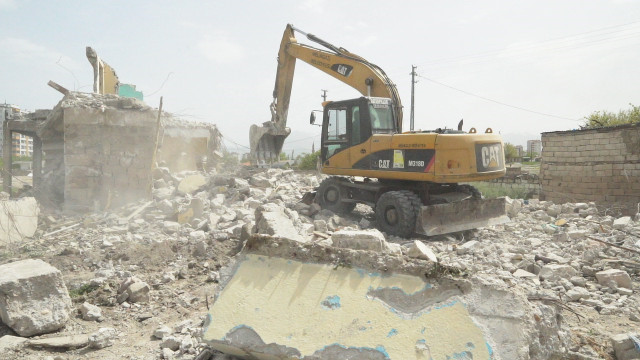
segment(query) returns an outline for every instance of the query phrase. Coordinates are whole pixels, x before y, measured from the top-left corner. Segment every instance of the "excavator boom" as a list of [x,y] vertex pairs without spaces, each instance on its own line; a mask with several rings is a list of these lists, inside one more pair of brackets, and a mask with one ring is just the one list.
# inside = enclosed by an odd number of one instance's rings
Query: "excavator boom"
[[[259,165],[277,161],[285,139],[290,133],[290,129],[286,127],[287,117],[296,62],[299,59],[354,88],[365,96],[390,98],[393,102],[397,129],[402,129],[402,107],[399,95],[395,85],[380,67],[355,54],[327,42],[311,34],[306,33],[288,24],[284,32],[278,55],[278,64],[271,108],[271,120],[262,124],[262,126],[252,125],[250,132],[251,157],[253,162]],[[305,35],[307,39],[326,48],[326,50],[298,43],[295,35],[295,31]]]

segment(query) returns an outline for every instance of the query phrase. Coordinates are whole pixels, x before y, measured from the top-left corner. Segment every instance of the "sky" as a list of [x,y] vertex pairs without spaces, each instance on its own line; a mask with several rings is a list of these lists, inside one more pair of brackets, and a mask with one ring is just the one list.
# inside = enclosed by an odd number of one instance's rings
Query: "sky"
[[[409,1],[288,0],[274,1],[72,1],[0,0],[0,100],[27,110],[53,108],[62,95],[46,85],[50,79],[74,91],[92,92],[92,69],[85,55],[85,46],[92,46],[101,58],[115,69],[121,82],[135,84],[149,106],[158,107],[162,95],[164,109],[187,120],[215,123],[221,129],[228,151],[247,152],[249,127],[270,120],[269,106],[275,81],[277,52],[287,23],[361,56],[381,67],[398,86],[405,111],[404,130],[408,130],[411,99],[411,66],[416,65],[415,104],[415,129],[455,128],[462,118],[466,128],[475,127],[481,132],[490,127],[514,145],[526,145],[526,140],[540,138],[540,132],[578,129],[584,118],[596,110],[618,111],[640,103],[640,0]],[[300,61],[296,67],[287,125],[293,130],[284,145],[284,151],[300,153],[319,147],[320,128],[309,124],[310,111],[321,109],[322,89],[328,90],[328,100],[342,100],[360,97],[356,90]],[[298,42],[312,44],[298,33]]]

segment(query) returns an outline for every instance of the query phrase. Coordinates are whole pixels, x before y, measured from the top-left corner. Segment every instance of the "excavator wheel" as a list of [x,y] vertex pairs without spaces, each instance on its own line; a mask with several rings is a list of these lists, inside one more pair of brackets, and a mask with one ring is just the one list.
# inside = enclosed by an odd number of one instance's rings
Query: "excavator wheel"
[[390,191],[381,195],[376,204],[375,210],[377,223],[380,230],[384,231],[388,234],[403,237],[409,237],[414,233],[417,219],[420,209],[420,200],[416,194],[410,191],[403,190],[401,191]]
[[322,208],[331,210],[336,213],[346,214],[352,212],[356,205],[356,202],[344,202],[340,200],[348,197],[348,188],[341,183],[350,180],[337,177],[330,177],[323,180],[317,191],[316,200]]

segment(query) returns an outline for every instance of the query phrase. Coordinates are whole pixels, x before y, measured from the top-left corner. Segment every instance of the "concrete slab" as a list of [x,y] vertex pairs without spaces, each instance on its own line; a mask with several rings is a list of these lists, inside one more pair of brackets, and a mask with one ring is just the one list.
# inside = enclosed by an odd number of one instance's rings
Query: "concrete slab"
[[35,198],[31,197],[26,197],[15,200],[4,199],[0,201],[0,246],[6,246],[10,244],[22,242],[26,238],[33,237],[37,229],[37,225],[39,212],[39,207]]
[[480,328],[472,320],[465,305],[458,296],[462,293],[455,287],[445,288],[431,284],[416,276],[401,274],[383,274],[350,267],[336,267],[329,264],[312,264],[279,258],[249,254],[236,266],[235,275],[219,296],[208,314],[204,338],[213,348],[232,355],[258,359],[435,359],[458,358],[490,359],[492,351]]

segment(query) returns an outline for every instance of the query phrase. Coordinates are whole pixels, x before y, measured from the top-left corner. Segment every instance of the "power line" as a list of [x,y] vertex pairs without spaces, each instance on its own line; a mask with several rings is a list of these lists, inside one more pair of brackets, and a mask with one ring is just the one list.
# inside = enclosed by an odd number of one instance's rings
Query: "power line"
[[505,106],[532,113],[549,117],[572,121],[583,121],[580,119],[574,119],[566,117],[550,114],[528,109],[521,107],[509,104],[499,101],[495,100],[479,95],[460,89],[454,87],[420,75],[417,76],[426,80],[448,88],[461,92],[468,95]]
[[[534,43],[514,49],[513,50],[518,51],[535,50],[535,49],[552,43],[570,39],[593,33],[615,28],[626,27],[630,25],[639,24],[640,21],[618,25],[606,27],[594,30],[576,34],[555,38]],[[506,50],[504,48],[499,50],[491,50],[475,54],[446,58],[437,59],[419,64],[421,66],[435,65],[477,58],[484,58],[502,53]],[[613,37],[602,39],[593,39],[582,44],[555,44],[561,46],[573,48],[580,45],[590,46],[590,44],[609,40],[620,40],[635,36],[637,33],[630,33],[618,38]],[[620,29],[618,30],[596,34],[590,37],[598,37],[628,31],[633,29]],[[551,50],[560,50],[564,48],[562,47]]]

